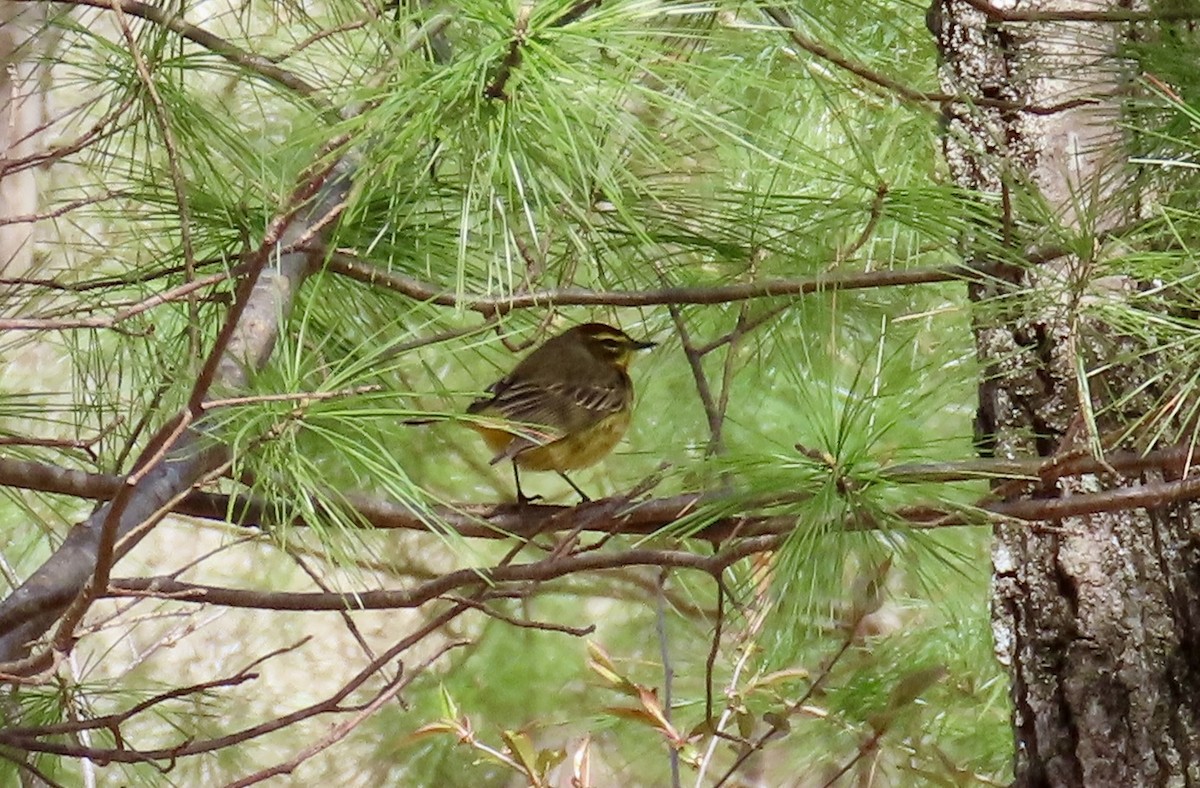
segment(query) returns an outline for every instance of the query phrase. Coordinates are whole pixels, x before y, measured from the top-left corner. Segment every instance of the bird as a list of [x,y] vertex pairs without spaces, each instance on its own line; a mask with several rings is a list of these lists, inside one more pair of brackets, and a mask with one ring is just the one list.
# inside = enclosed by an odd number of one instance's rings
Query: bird
[[546,341],[521,360],[509,374],[487,387],[485,395],[471,402],[465,413],[483,418],[469,423],[482,437],[493,454],[491,464],[511,460],[519,505],[536,500],[523,494],[519,470],[556,471],[585,501],[591,500],[564,472],[594,465],[613,449],[629,428],[635,391],[627,369],[635,352],[656,346],[654,342],[637,340],[611,325],[593,322],[574,326]]

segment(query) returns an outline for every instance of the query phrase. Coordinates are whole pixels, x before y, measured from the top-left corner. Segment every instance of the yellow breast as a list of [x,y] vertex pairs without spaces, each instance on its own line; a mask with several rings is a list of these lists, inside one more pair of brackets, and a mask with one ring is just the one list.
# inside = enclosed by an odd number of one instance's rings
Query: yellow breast
[[[532,447],[518,453],[514,459],[520,468],[539,471],[565,471],[587,467],[594,464],[610,453],[626,432],[631,420],[631,412],[627,409],[611,415],[584,429],[544,445]],[[513,435],[501,430],[476,427],[493,453],[501,454],[513,439]]]

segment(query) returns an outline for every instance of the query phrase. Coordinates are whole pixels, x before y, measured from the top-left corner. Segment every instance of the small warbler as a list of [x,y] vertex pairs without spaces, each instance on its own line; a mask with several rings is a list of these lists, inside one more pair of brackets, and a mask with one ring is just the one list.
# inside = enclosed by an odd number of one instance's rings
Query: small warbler
[[530,502],[521,489],[518,468],[558,472],[585,501],[590,499],[564,472],[595,464],[612,450],[629,427],[635,392],[627,368],[635,351],[655,346],[653,342],[635,340],[617,328],[599,323],[589,323],[573,327],[545,342],[518,363],[510,373],[487,388],[487,395],[469,404],[467,414],[496,417],[507,424],[471,423],[494,453],[491,464],[507,459],[512,461],[519,503]]

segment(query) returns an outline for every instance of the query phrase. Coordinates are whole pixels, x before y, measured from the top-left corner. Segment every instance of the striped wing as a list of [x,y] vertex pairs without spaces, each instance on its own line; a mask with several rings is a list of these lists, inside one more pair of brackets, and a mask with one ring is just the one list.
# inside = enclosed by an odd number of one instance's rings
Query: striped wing
[[506,377],[488,389],[492,396],[478,399],[468,407],[468,413],[491,413],[511,421],[545,427],[551,439],[583,429],[629,406],[632,396],[632,389],[625,380],[618,381],[627,385],[601,386],[556,382],[514,382]]

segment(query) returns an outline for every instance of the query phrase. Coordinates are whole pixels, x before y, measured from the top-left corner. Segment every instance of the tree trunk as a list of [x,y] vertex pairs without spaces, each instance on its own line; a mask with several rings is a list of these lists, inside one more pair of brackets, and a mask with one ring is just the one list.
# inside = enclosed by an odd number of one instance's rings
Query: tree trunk
[[[958,185],[990,196],[1001,215],[1001,242],[1029,260],[1025,265],[989,261],[981,251],[976,262],[990,277],[971,287],[981,379],[978,423],[983,444],[998,456],[1056,456],[1093,451],[1098,436],[1120,424],[1103,407],[1138,380],[1130,366],[1115,368],[1106,377],[1077,375],[1080,364],[1091,370],[1131,341],[1088,321],[1080,307],[1089,297],[1110,297],[1135,283],[1095,278],[1092,261],[1108,254],[1101,233],[1137,218],[1139,196],[1126,166],[1118,97],[1129,94],[1135,73],[1115,52],[1128,27],[1118,23],[1020,22],[961,0],[935,0],[928,19],[943,57],[942,80],[945,91],[971,100],[946,105],[945,158]],[[1016,786],[1200,785],[1200,527],[1194,506],[1179,504],[1152,511],[1141,509],[995,527],[993,621],[996,653],[1011,670]],[[1121,477],[1114,475],[1068,477],[1044,483],[1029,495],[1051,499],[1162,480],[1162,476]],[[1020,3],[1020,12],[1122,10],[1117,2]],[[1092,259],[1044,251],[1072,238],[1098,238]],[[1102,415],[1093,423],[1083,402]]]

